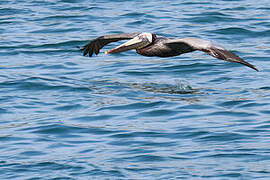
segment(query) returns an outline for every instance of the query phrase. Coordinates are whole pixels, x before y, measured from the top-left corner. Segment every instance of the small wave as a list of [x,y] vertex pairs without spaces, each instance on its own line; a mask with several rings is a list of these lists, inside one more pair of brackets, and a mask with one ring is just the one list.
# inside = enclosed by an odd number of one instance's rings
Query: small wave
[[137,17],[142,17],[146,15],[145,13],[133,12],[128,12],[130,13],[126,13],[119,16],[122,17],[128,17],[132,18]]
[[197,90],[192,88],[186,81],[180,80],[176,80],[176,84],[167,84],[149,83],[143,83],[141,84],[137,83],[133,83],[130,85],[134,88],[135,88],[151,92],[157,93],[161,93],[178,94],[192,94],[197,92]]
[[24,9],[14,8],[0,8],[0,15],[1,17],[6,16],[14,15],[17,14],[15,15],[28,13],[32,13],[34,12],[30,9],[26,9],[22,8]]
[[58,33],[63,33],[74,32],[79,31],[82,29],[80,28],[63,28],[59,29],[51,28],[41,28],[43,29],[31,31],[30,33],[34,33],[32,34],[36,33],[43,34]]
[[157,107],[165,103],[163,101],[159,101],[157,102],[151,102],[139,103],[135,103],[120,105],[116,105],[107,107],[103,107],[99,109],[99,111],[102,110],[106,109],[115,110],[126,110],[143,109],[147,109]]
[[248,35],[252,34],[252,31],[242,28],[234,27],[231,27],[227,28],[223,28],[212,31],[213,32],[219,34],[223,34],[228,35],[226,34],[230,35],[232,34],[243,35]]
[[51,79],[47,79],[36,77],[31,77],[29,78],[18,80],[1,82],[0,85],[1,88],[14,88],[26,91],[48,90],[52,91],[56,90],[67,91],[75,92],[73,91],[90,91],[92,90],[88,88],[90,87],[73,86],[69,84],[70,85],[60,85],[57,80]]
[[253,113],[246,112],[234,111],[215,111],[217,112],[209,113],[208,116],[216,116],[214,117],[219,116],[234,117],[247,117],[258,116],[257,114]]
[[67,41],[54,43],[40,44],[34,45],[36,44],[22,44],[10,46],[0,46],[1,51],[0,53],[2,53],[6,55],[12,55],[21,53],[26,54],[47,54],[47,56],[49,55],[56,54],[60,54],[74,52],[79,52],[77,46],[85,43],[87,41],[79,41],[73,40],[71,41]]
[[219,22],[217,23],[224,22],[232,22],[243,21],[243,20],[231,17],[227,14],[219,12],[203,12],[205,13],[195,14],[188,14],[189,17],[184,20],[188,22],[201,23],[210,23]]
[[71,119],[77,121],[82,122],[96,121],[107,120],[111,120],[115,117],[118,117],[115,115],[90,115],[86,116],[82,116],[74,118]]
[[214,142],[218,141],[222,142],[239,141],[246,139],[248,137],[245,135],[240,134],[242,133],[229,133],[231,132],[225,133],[216,133],[212,132],[210,133],[209,133],[203,137],[200,137],[199,140],[203,142]]
[[266,37],[270,36],[270,30],[260,31],[254,31],[248,30],[244,28],[232,27],[228,28],[223,28],[211,31],[212,33],[228,35],[242,36],[249,37]]
[[126,23],[126,26],[130,26],[139,25],[149,24],[153,22],[152,20],[148,19],[144,19],[142,20],[137,20],[132,22]]
[[73,40],[72,41],[68,41],[53,43],[47,43],[35,45],[36,44],[22,44],[14,46],[0,46],[1,49],[5,49],[9,50],[16,49],[31,49],[46,48],[44,49],[51,48],[55,48],[71,46],[76,47],[76,45],[81,44],[86,42],[87,41],[77,40],[79,41]]
[[[2,108],[0,108],[0,115],[3,114],[8,113],[10,112],[6,109]],[[1,100],[0,99],[0,101],[1,101]]]
[[58,111],[64,111],[77,110],[83,107],[82,105],[78,104],[73,104],[71,105],[67,105],[59,106],[55,108],[54,109]]

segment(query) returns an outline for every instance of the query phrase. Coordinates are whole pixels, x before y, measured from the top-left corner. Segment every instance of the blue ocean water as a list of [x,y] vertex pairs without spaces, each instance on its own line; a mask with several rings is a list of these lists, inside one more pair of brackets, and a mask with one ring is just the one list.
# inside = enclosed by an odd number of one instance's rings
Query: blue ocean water
[[[256,1],[248,0],[224,1],[166,1],[142,0],[136,1],[118,0],[114,1],[44,0],[0,0],[0,7],[0,144],[0,179],[162,179],[270,179],[270,173],[270,43],[270,10],[268,0]],[[91,58],[82,56],[76,47],[83,45],[93,38],[106,34],[122,33],[125,32],[153,32],[161,36],[182,38],[188,36],[212,40],[231,50],[258,68],[260,73],[244,66],[215,59],[201,52],[190,53],[170,58],[148,57],[139,56],[133,51],[112,55],[104,55],[105,50],[114,47],[120,43],[113,43],[105,47],[99,55]]]

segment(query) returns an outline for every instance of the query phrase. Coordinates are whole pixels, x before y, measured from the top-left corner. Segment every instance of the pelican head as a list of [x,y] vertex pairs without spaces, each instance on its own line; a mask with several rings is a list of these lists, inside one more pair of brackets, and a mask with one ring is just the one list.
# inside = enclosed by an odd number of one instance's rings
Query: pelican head
[[143,33],[142,33],[130,40],[125,43],[120,45],[115,48],[112,49],[105,52],[105,54],[113,53],[117,53],[127,51],[133,49],[140,49],[145,47],[149,45],[153,42],[156,37],[156,35],[151,33],[145,33],[147,32]]

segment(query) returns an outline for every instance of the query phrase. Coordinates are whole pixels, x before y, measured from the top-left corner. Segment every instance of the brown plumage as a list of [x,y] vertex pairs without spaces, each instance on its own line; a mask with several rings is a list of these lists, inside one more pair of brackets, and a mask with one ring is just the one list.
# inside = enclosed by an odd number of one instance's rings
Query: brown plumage
[[158,37],[154,34],[150,33],[123,33],[125,34],[108,35],[102,36],[92,40],[87,44],[81,48],[84,56],[88,55],[91,57],[95,51],[96,56],[102,48],[109,43],[118,41],[123,40],[129,40],[129,41],[117,47],[112,49],[105,52],[106,54],[111,53],[116,53],[125,51],[133,49],[136,49],[136,52],[141,55],[146,56],[171,57],[199,50],[204,52],[216,58],[231,62],[239,63],[258,71],[256,67],[249,63],[245,61],[234,53],[225,49],[224,48],[209,41],[193,38],[174,39],[162,37]]
[[126,33],[122,34],[108,35],[101,36],[97,38],[92,40],[80,49],[83,50],[83,55],[86,56],[88,54],[90,58],[93,55],[94,51],[96,55],[99,54],[100,49],[101,49],[105,46],[110,43],[115,42],[122,40],[126,40],[131,39],[135,37],[141,33]]

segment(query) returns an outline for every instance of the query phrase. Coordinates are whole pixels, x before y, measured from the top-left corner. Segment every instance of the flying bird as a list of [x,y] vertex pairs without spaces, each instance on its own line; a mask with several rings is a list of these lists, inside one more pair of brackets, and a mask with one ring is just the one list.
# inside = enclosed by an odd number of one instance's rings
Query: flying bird
[[138,54],[145,56],[172,57],[195,51],[202,51],[216,58],[231,62],[239,63],[249,67],[257,71],[259,70],[253,65],[247,62],[238,56],[234,53],[220,46],[215,44],[210,41],[194,38],[189,37],[180,39],[176,39],[161,37],[157,37],[157,35],[153,33],[128,33],[109,35],[104,35],[92,40],[81,48],[84,56],[89,55],[90,58],[94,53],[97,55],[103,47],[110,43],[115,42],[122,40],[130,40],[123,44],[116,47],[112,49],[105,51],[105,54],[117,53],[135,49]]

